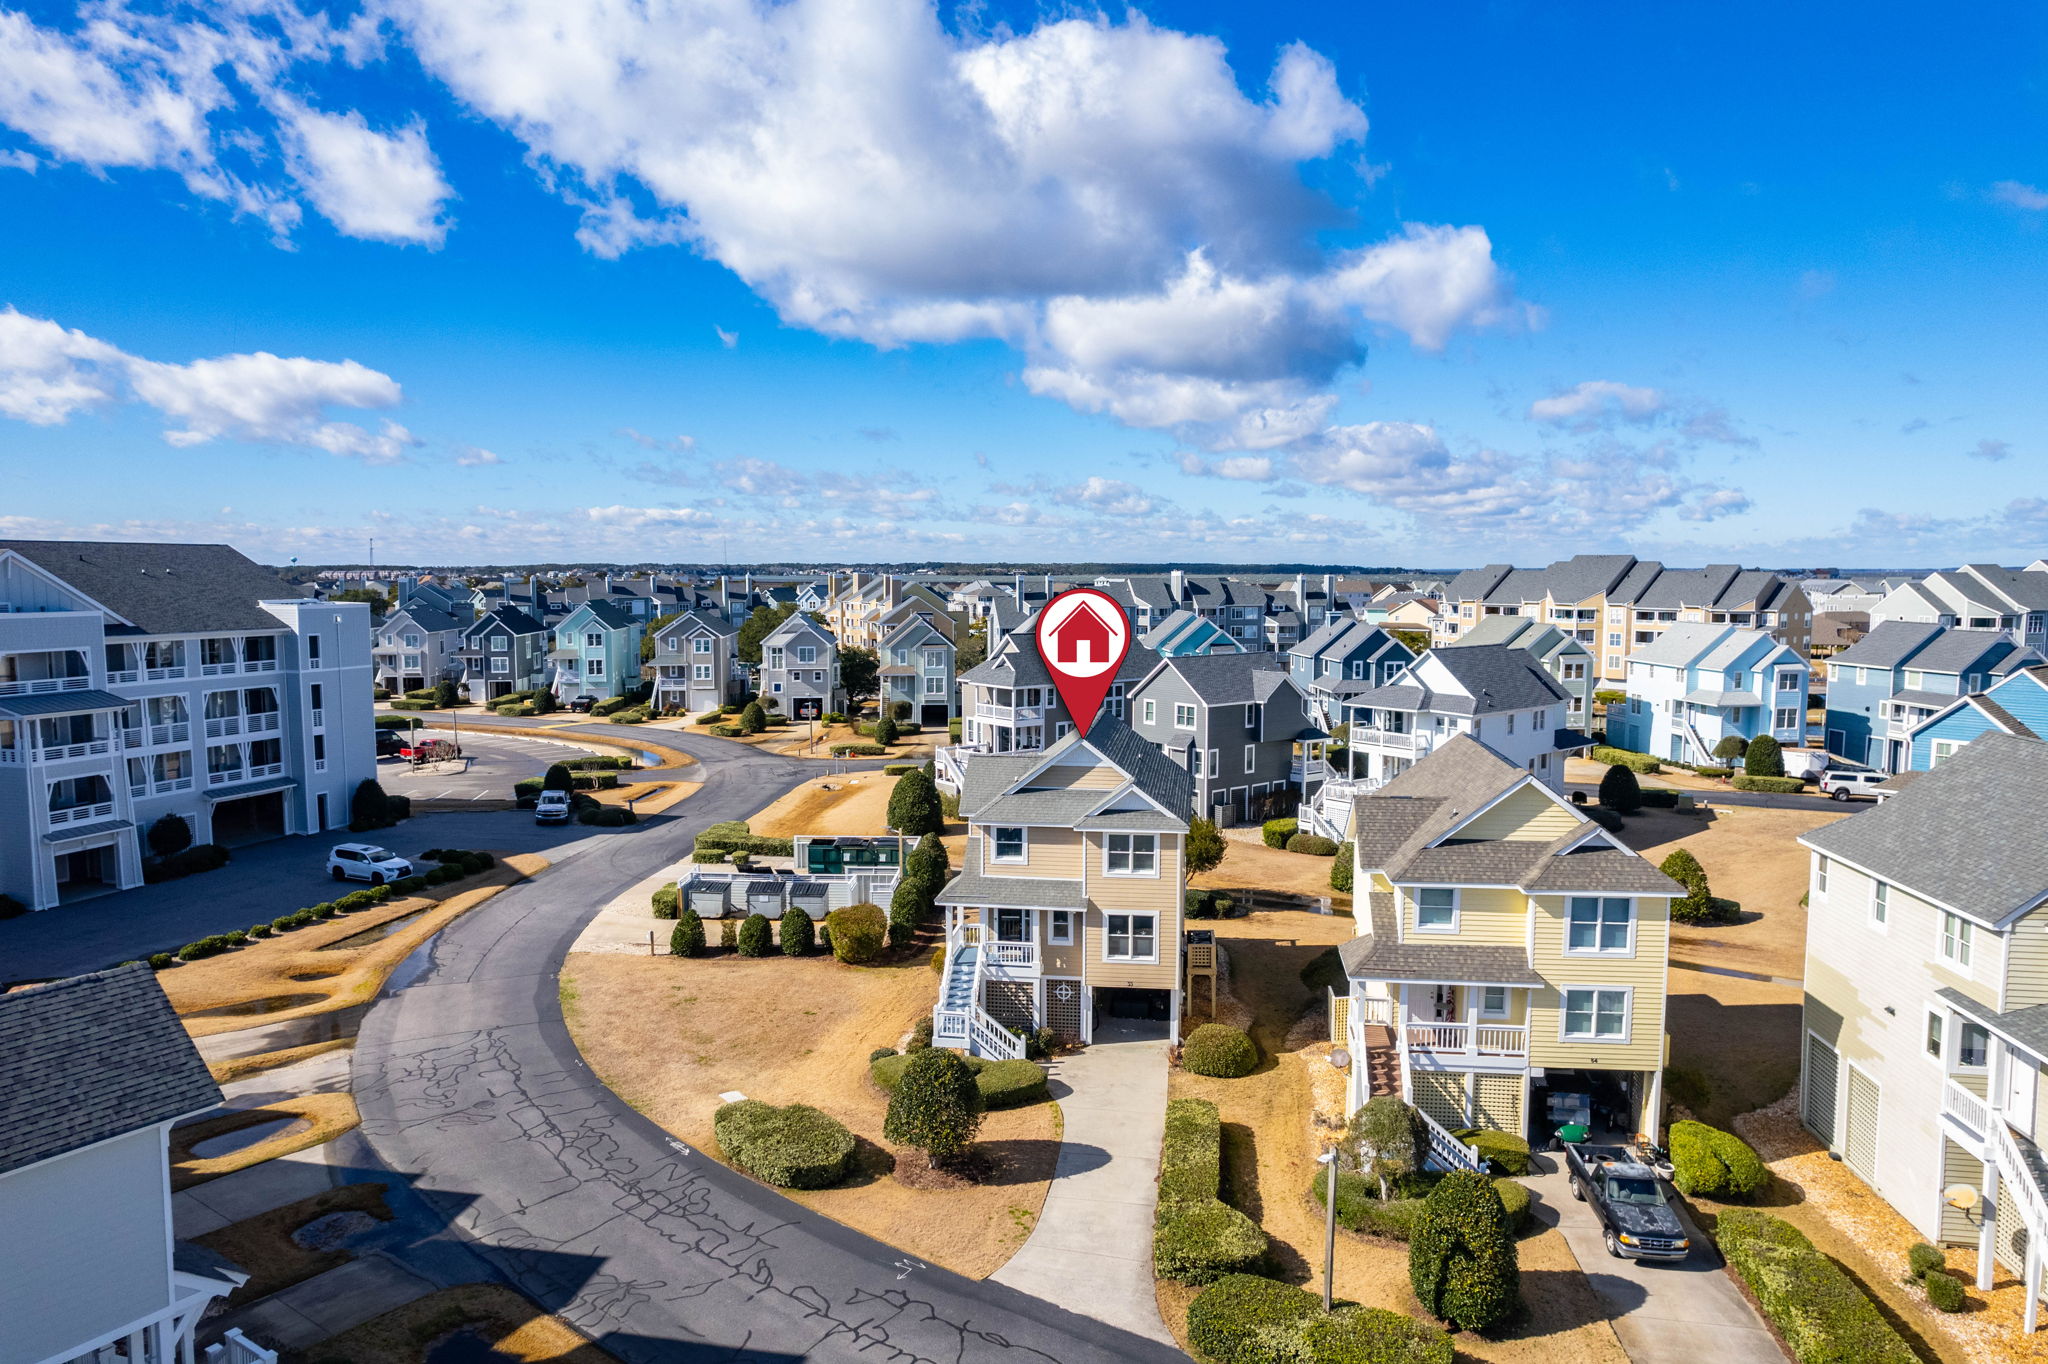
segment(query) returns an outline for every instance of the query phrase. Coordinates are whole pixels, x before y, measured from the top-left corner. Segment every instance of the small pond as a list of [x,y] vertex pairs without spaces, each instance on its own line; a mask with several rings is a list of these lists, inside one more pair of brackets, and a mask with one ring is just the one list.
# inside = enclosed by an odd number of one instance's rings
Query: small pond
[[358,949],[390,937],[407,925],[429,912],[427,907],[397,917],[324,945],[316,950],[325,951]]
[[203,1140],[190,1148],[193,1157],[208,1159],[243,1150],[273,1138],[309,1131],[312,1124],[305,1118],[287,1116],[258,1123]]

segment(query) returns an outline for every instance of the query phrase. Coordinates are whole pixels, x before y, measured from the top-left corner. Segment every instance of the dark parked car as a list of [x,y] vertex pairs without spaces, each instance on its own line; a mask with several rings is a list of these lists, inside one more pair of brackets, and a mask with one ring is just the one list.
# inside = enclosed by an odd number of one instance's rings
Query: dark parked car
[[1612,1256],[1639,1259],[1682,1260],[1689,1254],[1690,1245],[1684,1225],[1668,1201],[1656,1171],[1639,1161],[1632,1151],[1620,1146],[1567,1143],[1565,1149],[1573,1198],[1590,1203],[1601,1223],[1607,1250]]
[[401,732],[390,729],[378,729],[375,735],[375,753],[378,758],[401,755],[406,745],[406,738]]
[[597,698],[585,695],[573,698],[567,704],[567,709],[581,713],[587,713],[591,711]]

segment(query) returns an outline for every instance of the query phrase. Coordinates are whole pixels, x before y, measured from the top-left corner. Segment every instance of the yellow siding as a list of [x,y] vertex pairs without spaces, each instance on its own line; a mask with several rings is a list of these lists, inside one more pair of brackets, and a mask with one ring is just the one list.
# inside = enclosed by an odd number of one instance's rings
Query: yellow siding
[[1180,931],[1178,916],[1158,912],[1157,963],[1144,963],[1106,960],[1104,955],[1106,928],[1104,910],[1092,908],[1087,912],[1085,925],[1087,958],[1086,978],[1092,987],[1123,987],[1165,989],[1178,989]]
[[1550,841],[1569,833],[1583,821],[1532,785],[1525,785],[1455,831],[1453,836],[1459,841],[1485,839]]
[[[1669,922],[1668,899],[1652,897],[1637,898],[1636,954],[1629,958],[1564,956],[1565,896],[1530,896],[1535,911],[1533,965],[1550,985],[1534,992],[1530,1004],[1530,1061],[1532,1065],[1568,1067],[1592,1066],[1614,1069],[1654,1069],[1663,1065],[1667,952]],[[1629,1033],[1626,1039],[1562,1040],[1562,988],[1580,986],[1623,987],[1631,989]]]
[[1088,896],[1092,903],[1111,908],[1173,912],[1177,920],[1182,905],[1180,875],[1180,836],[1176,834],[1159,834],[1158,876],[1154,877],[1111,876],[1104,873],[1103,835],[1099,833],[1084,834],[1085,850],[1075,860],[1077,870],[1066,875],[1081,875],[1079,867],[1085,863]]
[[1041,772],[1021,789],[1114,789],[1123,785],[1126,779],[1118,769],[1106,764],[1056,764]]
[[[1961,1243],[1974,1244],[1979,1240],[1985,1207],[1981,1200],[1969,1210],[1963,1210],[1942,1202],[1939,1240],[1945,1243]],[[1942,1189],[1961,1184],[1982,1190],[1983,1167],[1981,1162],[1955,1143],[1944,1138],[1942,1142],[1943,1152]]]
[[2007,940],[2004,1009],[2008,1011],[2048,1003],[2048,906],[2034,911],[2015,923]]
[[1027,861],[1022,863],[998,862],[994,860],[994,836],[987,833],[982,839],[984,847],[982,869],[984,874],[995,876],[1079,879],[1082,874],[1082,837],[1076,830],[1034,826],[1027,831]]
[[1419,932],[1417,925],[1418,908],[1411,892],[1404,892],[1402,906],[1404,932],[1417,942],[1463,945],[1523,946],[1527,940],[1527,897],[1519,890],[1503,889],[1465,888],[1459,894],[1458,933]]

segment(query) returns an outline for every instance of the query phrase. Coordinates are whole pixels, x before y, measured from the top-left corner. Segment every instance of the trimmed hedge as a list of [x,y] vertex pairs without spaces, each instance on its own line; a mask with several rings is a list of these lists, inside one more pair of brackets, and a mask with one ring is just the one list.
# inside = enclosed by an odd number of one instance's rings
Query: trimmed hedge
[[1607,746],[1594,746],[1588,755],[1592,761],[1609,765],[1620,765],[1640,774],[1653,774],[1661,771],[1662,767],[1658,759],[1651,755]]
[[699,956],[706,948],[705,932],[701,918],[696,911],[684,906],[679,911],[675,927],[671,932],[670,947],[672,955],[684,957]]
[[1187,1319],[1189,1342],[1203,1355],[1222,1364],[1265,1364],[1274,1357],[1264,1347],[1269,1334],[1298,1328],[1321,1313],[1318,1296],[1304,1289],[1247,1274],[1223,1276],[1189,1305]]
[[743,957],[758,958],[767,956],[773,947],[771,921],[764,914],[754,913],[747,916],[738,928],[736,944],[737,954]]
[[1207,1100],[1183,1099],[1169,1102],[1162,1148],[1154,1238],[1155,1273],[1164,1278],[1187,1284],[1205,1284],[1248,1269],[1262,1261],[1269,1247],[1266,1235],[1247,1215],[1219,1200],[1222,1168],[1220,1118],[1216,1106]]
[[1214,1102],[1198,1099],[1176,1099],[1167,1104],[1158,1180],[1158,1198],[1164,1202],[1215,1198],[1221,1185],[1220,1113]]
[[[1048,1099],[1047,1072],[1035,1062],[1027,1060],[990,1061],[982,1057],[962,1055],[962,1059],[973,1074],[985,1108],[992,1109],[1024,1106]],[[893,1094],[912,1055],[929,1047],[928,1041],[923,1047],[913,1046],[912,1051],[904,1054],[890,1053],[870,1060],[870,1077],[883,1092]]]
[[676,882],[669,882],[653,892],[651,899],[652,915],[657,919],[672,920],[677,918],[680,906],[678,886]]
[[721,1106],[714,1115],[714,1134],[721,1149],[736,1166],[777,1187],[800,1189],[824,1189],[843,1180],[855,1148],[855,1138],[842,1123],[817,1109],[799,1103],[779,1108],[757,1100],[745,1100]]
[[865,964],[874,960],[881,952],[885,942],[888,924],[887,917],[879,907],[869,902],[847,906],[831,911],[826,920],[826,929],[830,936],[831,949],[838,960],[848,964]]
[[1289,852],[1317,856],[1335,856],[1339,848],[1339,844],[1328,838],[1314,834],[1296,833],[1287,840],[1285,850]]
[[792,906],[781,916],[778,926],[779,947],[784,955],[794,957],[809,955],[815,948],[815,926],[808,912],[798,906]]
[[1758,1211],[1736,1208],[1721,1213],[1714,1236],[1728,1263],[1746,1285],[1801,1364],[1914,1364],[1918,1356],[1835,1261],[1818,1252],[1801,1232],[1783,1220]]
[[1772,1175],[1751,1147],[1736,1135],[1693,1121],[1683,1121],[1673,1124],[1669,1134],[1674,1186],[1685,1195],[1704,1194],[1725,1200],[1746,1198],[1769,1185]]
[[1500,1173],[1510,1176],[1527,1175],[1530,1163],[1530,1146],[1525,1139],[1504,1132],[1481,1129],[1463,1129],[1454,1134],[1481,1157],[1497,1167]]
[[1284,850],[1289,839],[1299,832],[1299,821],[1293,816],[1266,821],[1261,827],[1262,839],[1267,846],[1279,850]]
[[1244,1031],[1223,1024],[1209,1023],[1193,1029],[1182,1048],[1181,1062],[1184,1069],[1196,1074],[1217,1078],[1240,1078],[1250,1074],[1259,1062],[1258,1047]]
[[829,751],[832,756],[884,756],[888,750],[883,744],[868,742],[843,742],[831,745]]
[[1735,790],[1756,792],[1789,794],[1805,790],[1805,782],[1798,778],[1778,776],[1755,776],[1743,774],[1734,776],[1730,783]]
[[1352,893],[1354,882],[1355,844],[1347,841],[1339,845],[1329,877],[1329,884],[1334,891],[1347,894]]
[[746,852],[764,856],[793,856],[794,842],[792,838],[754,835],[745,821],[732,820],[713,824],[700,833],[693,842],[694,851]]
[[1464,1170],[1445,1175],[1426,1198],[1410,1239],[1410,1284],[1426,1310],[1464,1330],[1482,1331],[1512,1316],[1519,1304],[1519,1258],[1504,1204],[1488,1177]]

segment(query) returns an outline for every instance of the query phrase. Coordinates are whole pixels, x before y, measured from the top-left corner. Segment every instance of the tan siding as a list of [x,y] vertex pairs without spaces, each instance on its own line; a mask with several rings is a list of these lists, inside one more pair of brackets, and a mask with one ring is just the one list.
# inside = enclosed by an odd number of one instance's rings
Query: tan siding
[[1459,839],[1495,839],[1551,841],[1571,831],[1583,821],[1534,786],[1524,786],[1457,830],[1454,836]]
[[2004,1009],[2008,1011],[2048,1003],[2048,906],[2030,913],[2014,924],[2006,943],[2006,964]]
[[1046,768],[1021,789],[1112,789],[1122,786],[1127,778],[1117,769],[1109,765],[1059,764]]
[[[1651,897],[1637,899],[1636,954],[1631,958],[1564,956],[1565,896],[1530,896],[1535,909],[1533,966],[1551,985],[1534,992],[1530,1005],[1530,1061],[1534,1066],[1594,1066],[1612,1069],[1653,1069],[1663,1065],[1667,949],[1669,920],[1667,899]],[[1562,1040],[1562,986],[1629,987],[1632,992],[1628,1039]]]
[[1527,939],[1527,898],[1521,891],[1509,889],[1465,888],[1459,894],[1458,932],[1454,934],[1420,933],[1417,928],[1417,907],[1412,891],[1404,891],[1402,909],[1406,933],[1417,935],[1414,941],[1464,945],[1523,946]]
[[993,860],[994,838],[991,833],[984,837],[984,858],[982,869],[986,875],[1079,879],[1081,875],[1082,838],[1076,830],[1034,826],[1027,831],[1027,861],[1023,863],[999,863]]
[[1075,934],[1076,941],[1068,945],[1051,944],[1049,931],[1050,911],[1040,915],[1039,931],[1044,974],[1077,977],[1081,974],[1082,948],[1080,934]]
[[[1944,1199],[1942,1203],[1939,1240],[1946,1243],[1976,1243],[1980,1236],[1985,1208],[1981,1200],[1968,1210],[1952,1207]],[[1960,1184],[1982,1190],[1983,1164],[1954,1142],[1944,1139],[1942,1143],[1944,1155],[1941,1187],[1945,1189]]]
[[[1111,877],[1102,873],[1103,834],[1086,834],[1082,861],[1086,871],[1085,885],[1091,906],[1086,917],[1086,975],[1091,986],[1178,989],[1184,882],[1181,872],[1181,838],[1163,833],[1159,838],[1159,875],[1155,877]],[[1111,962],[1105,958],[1106,912],[1123,910],[1150,912],[1157,916],[1158,963]]]
[[1085,834],[1085,852],[1075,859],[1076,871],[1064,874],[1080,876],[1079,867],[1085,862],[1088,895],[1094,904],[1113,908],[1167,911],[1180,909],[1180,835],[1159,834],[1159,874],[1155,877],[1110,876],[1104,873],[1103,835],[1098,833]]
[[1158,989],[1178,988],[1178,920],[1161,911],[1158,924],[1158,962],[1146,963],[1105,960],[1106,926],[1104,911],[1092,907],[1086,915],[1087,979],[1092,987],[1124,987]]

